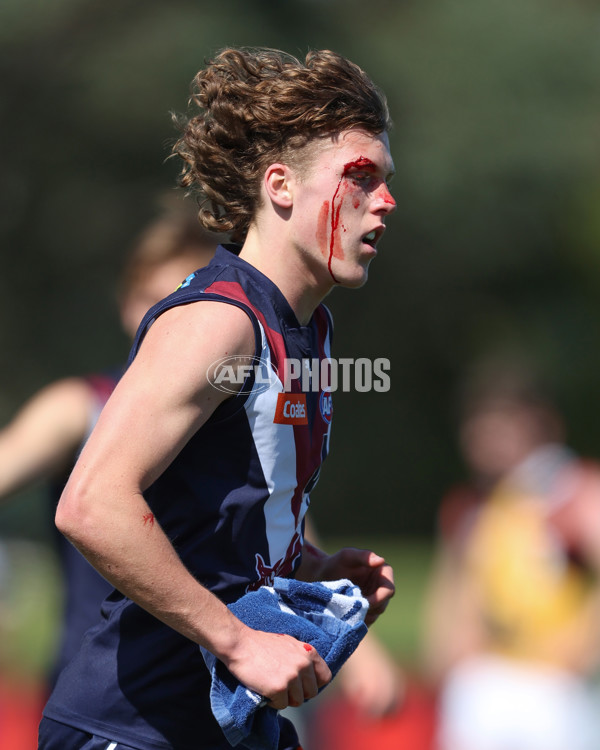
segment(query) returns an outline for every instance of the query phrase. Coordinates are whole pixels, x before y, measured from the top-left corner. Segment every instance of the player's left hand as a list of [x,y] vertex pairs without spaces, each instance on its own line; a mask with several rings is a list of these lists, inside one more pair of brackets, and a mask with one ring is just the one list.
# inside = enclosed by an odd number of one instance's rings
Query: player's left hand
[[365,621],[367,625],[371,625],[385,609],[395,592],[394,579],[392,567],[386,563],[384,558],[369,550],[348,547],[341,550],[323,560],[321,571],[322,580],[336,580],[342,578],[347,578],[360,588],[363,595],[369,603],[370,607]]

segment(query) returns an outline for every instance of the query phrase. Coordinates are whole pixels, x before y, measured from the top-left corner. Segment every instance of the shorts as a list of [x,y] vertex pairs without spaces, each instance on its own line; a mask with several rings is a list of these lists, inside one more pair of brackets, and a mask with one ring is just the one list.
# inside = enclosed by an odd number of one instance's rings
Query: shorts
[[[85,732],[43,716],[39,729],[38,750],[140,750],[132,746],[127,745]],[[297,745],[294,750],[302,750],[301,746]]]
[[38,750],[139,750],[129,745],[118,743],[109,739],[90,734],[48,718],[44,717],[40,723],[38,745]]

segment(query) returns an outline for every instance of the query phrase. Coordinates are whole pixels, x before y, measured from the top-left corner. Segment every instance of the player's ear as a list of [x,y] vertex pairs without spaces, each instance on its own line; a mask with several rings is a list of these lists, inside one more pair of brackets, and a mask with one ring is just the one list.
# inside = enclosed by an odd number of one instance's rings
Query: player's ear
[[272,202],[281,208],[290,208],[293,204],[292,177],[291,169],[287,165],[279,163],[274,163],[267,168],[264,178],[264,186],[268,196]]

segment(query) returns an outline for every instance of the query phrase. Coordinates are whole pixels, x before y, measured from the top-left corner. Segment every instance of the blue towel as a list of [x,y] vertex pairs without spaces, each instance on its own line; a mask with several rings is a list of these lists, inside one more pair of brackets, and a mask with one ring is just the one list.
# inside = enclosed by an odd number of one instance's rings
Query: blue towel
[[[228,607],[237,617],[251,628],[269,632],[288,634],[315,647],[334,675],[353,652],[368,631],[364,621],[369,604],[362,596],[359,588],[346,579],[331,582],[307,583],[291,579],[276,577],[272,586],[264,586],[256,591],[249,592]],[[213,654],[200,646],[203,657],[212,677],[210,697],[212,711],[231,746],[240,744],[249,750],[276,750],[279,738],[278,712],[268,704],[263,697],[243,686]]]

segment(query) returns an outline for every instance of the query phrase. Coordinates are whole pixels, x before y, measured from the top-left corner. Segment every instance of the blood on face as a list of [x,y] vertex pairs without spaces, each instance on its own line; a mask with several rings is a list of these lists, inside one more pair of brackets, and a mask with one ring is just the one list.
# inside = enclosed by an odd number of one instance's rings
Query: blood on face
[[[344,255],[341,241],[342,231],[346,231],[340,220],[341,210],[344,199],[349,193],[357,191],[357,186],[348,178],[358,171],[375,172],[376,168],[374,163],[366,157],[362,156],[345,164],[331,201],[324,201],[319,214],[317,228],[317,240],[320,246],[328,255],[328,270],[334,282],[338,283],[332,269],[332,258],[343,259]],[[352,200],[353,208],[358,209],[361,203],[360,197],[355,194]]]

